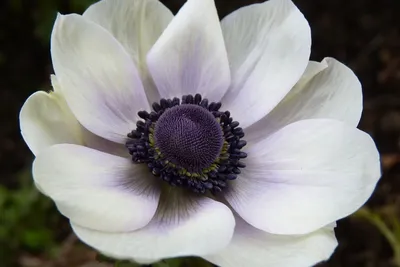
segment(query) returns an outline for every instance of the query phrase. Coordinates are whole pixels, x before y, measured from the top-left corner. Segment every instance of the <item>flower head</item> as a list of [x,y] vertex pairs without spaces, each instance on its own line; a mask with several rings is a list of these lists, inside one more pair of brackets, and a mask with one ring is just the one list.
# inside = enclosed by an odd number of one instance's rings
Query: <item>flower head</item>
[[22,135],[36,157],[33,167],[33,176],[38,189],[53,199],[61,213],[70,219],[72,228],[81,240],[105,254],[117,258],[149,263],[164,258],[192,255],[200,256],[222,267],[247,266],[309,266],[330,257],[337,244],[334,234],[335,221],[354,212],[370,197],[380,176],[379,155],[371,137],[356,128],[362,112],[362,94],[360,82],[351,70],[334,59],[328,57],[321,62],[309,61],[311,40],[309,25],[301,13],[290,0],[272,0],[242,8],[225,17],[220,24],[213,0],[189,0],[175,16],[157,0],[102,0],[88,8],[83,15],[58,15],[51,38],[51,52],[55,74],[52,78],[54,92],[35,92],[22,107],[20,118]]

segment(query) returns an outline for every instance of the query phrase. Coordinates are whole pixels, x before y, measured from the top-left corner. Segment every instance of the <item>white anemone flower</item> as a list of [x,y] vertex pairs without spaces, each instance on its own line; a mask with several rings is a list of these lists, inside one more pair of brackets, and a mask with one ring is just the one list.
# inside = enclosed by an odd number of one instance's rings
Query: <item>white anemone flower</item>
[[307,267],[329,258],[337,245],[334,233],[335,221],[355,212],[371,195],[380,176],[379,153],[369,135],[357,129],[362,110],[362,92],[360,83],[352,71],[335,59],[327,58],[320,62],[309,61],[311,41],[310,28],[305,18],[290,0],[274,0],[241,8],[220,21],[213,0],[189,0],[175,16],[158,0],[103,0],[87,8],[83,15],[71,14],[57,16],[51,38],[51,53],[55,74],[52,78],[54,92],[35,92],[25,103],[20,114],[20,126],[23,137],[36,158],[33,165],[33,178],[39,190],[54,200],[60,212],[69,219],[73,230],[81,240],[104,254],[117,258],[149,263],[165,258],[196,255],[222,267],[248,266]]

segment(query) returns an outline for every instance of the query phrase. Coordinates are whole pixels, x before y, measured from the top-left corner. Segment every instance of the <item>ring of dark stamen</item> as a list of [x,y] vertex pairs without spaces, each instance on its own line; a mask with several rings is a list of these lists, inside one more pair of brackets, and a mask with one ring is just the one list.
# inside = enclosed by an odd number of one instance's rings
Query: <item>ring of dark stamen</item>
[[[134,163],[141,163],[146,164],[152,173],[173,186],[179,186],[187,188],[197,193],[204,193],[208,191],[215,193],[222,191],[228,185],[228,181],[236,179],[245,165],[241,160],[248,155],[240,150],[246,145],[246,141],[242,140],[244,133],[238,122],[234,121],[229,111],[220,112],[221,102],[213,102],[209,103],[207,99],[203,99],[199,93],[194,96],[188,95],[182,97],[182,102],[179,98],[167,99],[161,99],[159,103],[153,103],[151,112],[143,111],[137,112],[141,120],[136,123],[137,128],[128,134],[128,138],[126,145]],[[188,164],[182,158],[178,159],[170,159],[165,153],[168,149],[160,149],[160,144],[155,137],[155,128],[160,132],[166,132],[159,127],[166,127],[165,121],[162,120],[168,117],[161,117],[165,113],[169,113],[174,114],[173,110],[187,111],[187,109],[181,107],[188,104],[195,105],[202,108],[212,115],[220,128],[218,132],[214,126],[211,127],[216,134],[221,133],[223,144],[218,154],[214,147],[212,151],[216,155],[212,155],[202,162],[201,168],[186,168],[182,165]],[[202,152],[207,151],[207,147],[204,145]],[[209,122],[205,124],[209,126],[210,122],[206,119],[204,120]],[[211,144],[216,144],[215,139]],[[185,144],[186,148],[189,144]]]

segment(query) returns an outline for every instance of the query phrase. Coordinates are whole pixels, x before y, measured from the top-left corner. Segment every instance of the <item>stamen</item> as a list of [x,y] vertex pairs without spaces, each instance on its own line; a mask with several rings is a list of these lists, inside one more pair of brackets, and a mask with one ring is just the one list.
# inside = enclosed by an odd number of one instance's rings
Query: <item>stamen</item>
[[240,150],[246,145],[246,141],[242,140],[244,133],[238,122],[232,120],[229,111],[220,112],[221,102],[215,102],[209,103],[207,99],[203,99],[199,93],[194,96],[190,95],[183,96],[181,104],[179,98],[167,99],[161,99],[159,103],[153,103],[151,112],[143,111],[138,112],[139,117],[144,121],[137,121],[137,128],[128,134],[129,138],[126,145],[134,163],[145,163],[152,173],[173,186],[180,186],[188,188],[197,193],[204,193],[208,191],[218,193],[228,186],[230,180],[234,180],[245,166],[240,160],[247,157],[246,153]]

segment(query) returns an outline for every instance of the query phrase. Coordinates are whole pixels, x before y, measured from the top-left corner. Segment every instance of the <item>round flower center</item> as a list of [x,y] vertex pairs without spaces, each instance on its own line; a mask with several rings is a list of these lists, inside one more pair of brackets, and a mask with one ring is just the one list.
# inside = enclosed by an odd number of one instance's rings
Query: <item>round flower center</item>
[[203,169],[209,167],[218,157],[221,151],[224,140],[221,127],[213,115],[207,110],[197,105],[191,104],[183,104],[185,105],[176,106],[166,110],[160,117],[155,126],[154,137],[156,146],[160,149],[161,154],[172,163],[184,168],[190,172],[199,172]]
[[248,156],[240,150],[246,145],[246,141],[242,140],[244,133],[238,122],[233,120],[229,111],[220,112],[221,102],[210,102],[206,99],[202,99],[201,95],[197,94],[195,96],[187,95],[182,97],[182,102],[179,98],[167,99],[161,99],[159,103],[153,103],[151,112],[143,111],[137,112],[141,120],[136,123],[137,128],[128,134],[126,145],[134,163],[147,165],[152,174],[173,186],[185,187],[197,193],[204,193],[208,191],[215,194],[221,191],[228,186],[230,180],[234,180],[246,165],[240,160]]

